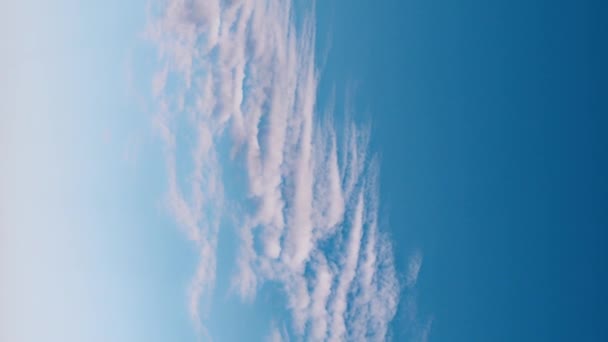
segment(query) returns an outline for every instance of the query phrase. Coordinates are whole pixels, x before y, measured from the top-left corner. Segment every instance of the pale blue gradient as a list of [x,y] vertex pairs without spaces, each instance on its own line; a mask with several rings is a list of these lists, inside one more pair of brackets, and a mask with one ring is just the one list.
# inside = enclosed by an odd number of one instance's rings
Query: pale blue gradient
[[144,50],[140,34],[145,23],[145,1],[103,1],[94,5],[73,1],[44,2],[22,1],[0,5],[1,34],[4,47],[0,59],[3,75],[0,84],[1,169],[0,176],[0,341],[155,341],[188,340],[194,337],[186,312],[184,291],[189,275],[187,250],[175,229],[164,217],[161,201],[163,188],[159,174],[152,171],[164,169],[156,153],[149,153],[153,142],[145,102],[141,97],[143,81],[133,79],[146,65],[134,59]]

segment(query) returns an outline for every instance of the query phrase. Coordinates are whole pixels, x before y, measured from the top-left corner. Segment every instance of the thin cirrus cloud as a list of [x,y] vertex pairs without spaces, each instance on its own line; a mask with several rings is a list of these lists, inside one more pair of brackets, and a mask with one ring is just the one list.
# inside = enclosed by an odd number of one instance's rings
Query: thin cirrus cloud
[[[148,25],[147,36],[158,49],[160,65],[152,86],[158,110],[154,120],[163,142],[168,179],[167,203],[178,224],[199,250],[199,263],[189,289],[189,308],[191,317],[202,336],[207,334],[204,323],[207,309],[199,306],[213,295],[216,272],[219,229],[225,219],[237,223],[238,257],[234,261],[237,270],[232,279],[232,291],[244,301],[254,301],[259,288],[268,281],[282,285],[291,317],[291,334],[313,340],[384,340],[399,303],[401,288],[394,266],[391,242],[378,226],[378,159],[368,153],[369,130],[347,119],[342,134],[337,134],[330,115],[321,120],[315,110],[319,76],[315,64],[315,21],[313,8],[297,18],[289,0],[243,1],[202,1],[170,0],[162,3]],[[244,177],[246,186],[239,195],[229,194],[222,158],[227,152]],[[180,150],[189,149],[190,175],[183,180],[178,173]],[[286,332],[272,327],[270,340],[285,340]],[[195,138],[188,144],[179,138],[182,133]],[[237,215],[227,207],[240,207]]]
[[405,285],[410,288],[415,286],[417,281],[418,277],[422,264],[423,258],[422,260],[422,255],[420,251],[415,251],[413,255],[409,259]]

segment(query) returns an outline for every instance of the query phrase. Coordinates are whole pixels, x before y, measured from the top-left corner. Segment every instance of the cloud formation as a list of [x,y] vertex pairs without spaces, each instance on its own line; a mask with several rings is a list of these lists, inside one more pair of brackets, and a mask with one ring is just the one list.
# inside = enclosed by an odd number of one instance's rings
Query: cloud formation
[[[378,159],[368,152],[369,130],[347,119],[341,134],[337,134],[331,112],[323,117],[317,114],[318,71],[315,60],[315,28],[314,7],[295,14],[290,0],[245,1],[195,0],[169,0],[161,2],[152,15],[147,35],[157,48],[161,67],[153,80],[152,89],[159,110],[154,122],[164,143],[168,185],[167,204],[176,221],[199,251],[199,263],[189,290],[189,310],[199,332],[205,335],[204,322],[207,309],[199,306],[212,295],[216,274],[218,235],[222,220],[228,217],[238,224],[239,250],[231,289],[245,301],[254,301],[259,288],[266,282],[277,282],[283,289],[291,316],[292,334],[314,341],[384,340],[399,302],[400,288],[395,271],[391,242],[378,228]],[[228,154],[230,163],[242,173],[246,186],[238,195],[227,195],[223,161]],[[409,268],[406,283],[415,283],[421,260]],[[286,333],[273,327],[270,340],[284,340]],[[238,214],[224,210],[227,206],[240,208]],[[191,151],[184,158],[183,150]]]

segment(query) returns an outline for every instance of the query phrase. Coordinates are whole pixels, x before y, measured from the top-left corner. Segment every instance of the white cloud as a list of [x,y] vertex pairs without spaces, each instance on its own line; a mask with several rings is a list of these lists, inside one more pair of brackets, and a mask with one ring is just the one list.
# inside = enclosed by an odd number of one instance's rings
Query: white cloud
[[271,330],[269,335],[266,337],[267,342],[289,342],[289,339],[286,328],[283,325],[280,329],[278,326],[274,321],[271,326]]
[[432,319],[428,319],[422,328],[420,332],[420,339],[418,339],[422,342],[427,342],[431,331],[433,321]]
[[316,262],[317,268],[317,272],[314,285],[314,290],[312,291],[312,295],[309,315],[311,324],[311,330],[310,334],[312,339],[317,341],[324,340],[327,334],[327,329],[330,322],[330,317],[327,308],[327,304],[331,294],[332,285],[334,276],[331,270],[328,266],[324,256],[320,253]]
[[[200,332],[205,333],[204,322],[210,308],[199,304],[211,296],[215,282],[219,228],[227,216],[235,220],[240,241],[232,289],[242,300],[253,301],[260,286],[270,280],[282,285],[292,317],[291,333],[309,340],[384,340],[399,301],[399,286],[395,272],[391,243],[378,227],[378,161],[368,153],[369,129],[360,127],[347,117],[343,139],[339,140],[330,112],[323,121],[316,116],[318,74],[315,64],[315,12],[308,8],[302,20],[295,20],[290,0],[238,1],[169,0],[161,2],[160,10],[150,24],[147,36],[157,46],[161,65],[152,86],[158,105],[158,113],[154,122],[164,143],[168,183],[168,206],[177,222],[198,249],[199,263],[189,290],[190,314]],[[237,194],[228,194],[223,163],[228,163],[240,173],[247,186]],[[287,332],[274,326],[269,340],[286,340]],[[237,214],[224,210],[236,203],[241,210]]]
[[416,251],[410,258],[408,265],[406,277],[406,281],[405,285],[408,287],[412,287],[416,285],[417,280],[422,264],[422,255],[420,251]]
[[351,283],[354,279],[358,261],[362,235],[363,235],[363,223],[364,203],[363,193],[359,193],[357,203],[353,215],[348,239],[341,264],[341,272],[331,307],[332,317],[330,341],[339,341],[344,340],[344,335],[346,331],[345,314],[348,304],[347,295],[351,287]]
[[272,330],[271,333],[268,338],[268,342],[282,342],[283,340],[283,339],[280,332],[279,332],[276,328]]

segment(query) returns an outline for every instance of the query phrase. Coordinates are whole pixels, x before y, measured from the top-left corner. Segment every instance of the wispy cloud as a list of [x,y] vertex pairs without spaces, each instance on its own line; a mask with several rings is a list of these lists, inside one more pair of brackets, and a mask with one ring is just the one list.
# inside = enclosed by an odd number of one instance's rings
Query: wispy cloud
[[422,255],[420,251],[416,251],[411,257],[408,263],[406,278],[406,286],[411,287],[415,286],[417,281],[418,277],[422,264]]
[[[211,296],[215,282],[219,228],[223,219],[230,217],[238,224],[239,248],[232,288],[243,300],[252,301],[263,282],[274,281],[282,285],[293,321],[292,334],[312,340],[384,340],[399,301],[400,291],[393,261],[391,242],[379,228],[378,159],[368,151],[369,130],[347,119],[343,134],[337,135],[330,112],[323,120],[316,115],[318,75],[315,59],[315,21],[313,9],[305,10],[297,20],[290,0],[242,1],[163,0],[152,15],[147,34],[159,51],[160,67],[151,87],[159,108],[154,122],[164,143],[168,183],[167,203],[177,222],[199,250],[199,263],[189,291],[190,315],[202,334],[207,309],[199,305]],[[246,181],[246,189],[237,195],[228,195],[223,159],[229,159]],[[409,269],[406,283],[415,282],[422,258]],[[274,328],[270,340],[285,339],[286,333]],[[240,213],[225,212],[228,203],[239,203]],[[190,151],[188,160],[183,162],[184,150]],[[185,175],[183,164],[191,168]]]
[[406,330],[412,340],[424,342],[428,340],[428,336],[430,335],[433,321],[432,317],[421,318],[418,311],[417,298],[417,284],[418,278],[423,262],[423,257],[420,250],[415,250],[409,258],[407,264],[407,268],[405,276],[405,294],[401,304],[403,308],[403,318],[407,324],[407,328]]

